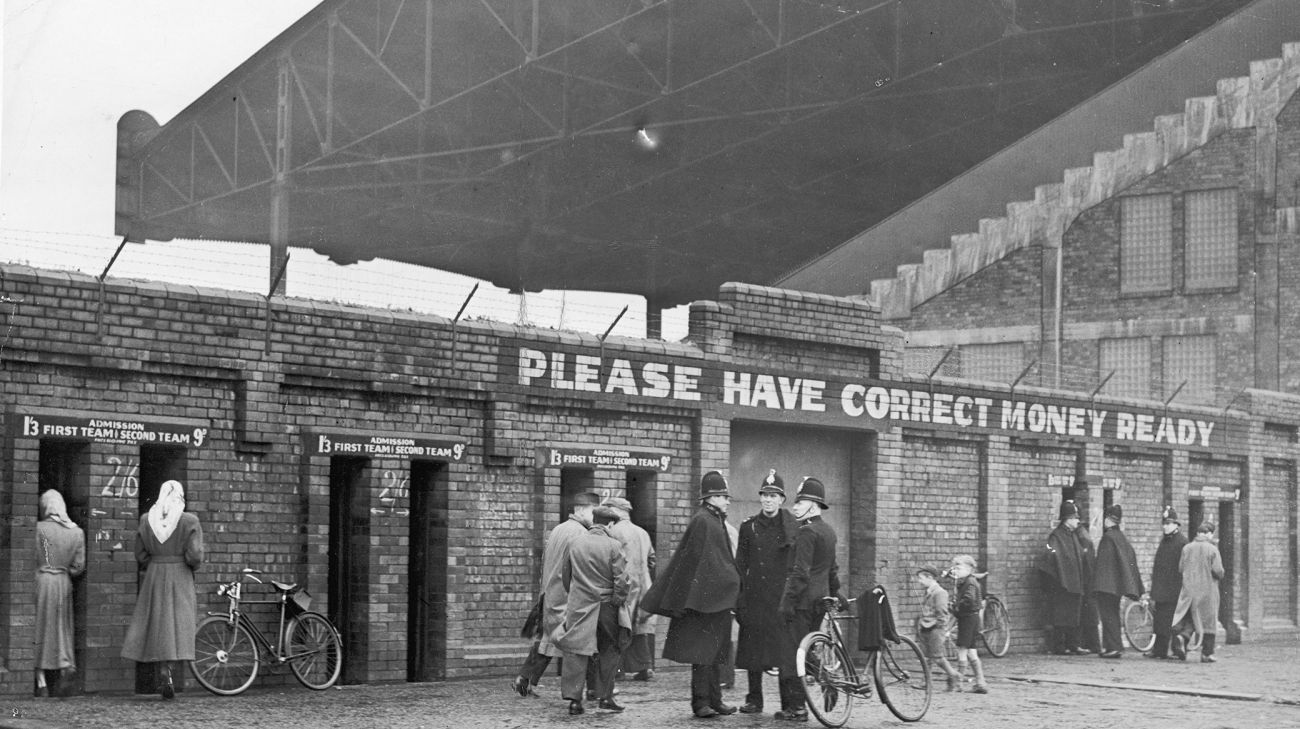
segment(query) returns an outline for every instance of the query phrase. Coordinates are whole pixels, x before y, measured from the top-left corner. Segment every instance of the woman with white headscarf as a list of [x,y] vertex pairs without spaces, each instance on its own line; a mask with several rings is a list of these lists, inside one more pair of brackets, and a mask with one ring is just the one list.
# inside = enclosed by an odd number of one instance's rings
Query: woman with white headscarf
[[35,554],[36,571],[35,578],[36,606],[35,627],[35,696],[58,695],[60,677],[75,670],[72,578],[84,572],[86,559],[84,531],[69,519],[63,496],[51,488],[40,495],[40,519],[36,525]]
[[202,530],[197,516],[185,511],[184,489],[178,481],[170,480],[161,485],[157,501],[141,519],[135,542],[135,557],[145,572],[139,591],[135,610],[125,638],[121,656],[139,662],[161,662],[161,692],[164,699],[174,698],[171,661],[193,661],[195,654],[196,600],[193,573],[202,564],[204,553]]

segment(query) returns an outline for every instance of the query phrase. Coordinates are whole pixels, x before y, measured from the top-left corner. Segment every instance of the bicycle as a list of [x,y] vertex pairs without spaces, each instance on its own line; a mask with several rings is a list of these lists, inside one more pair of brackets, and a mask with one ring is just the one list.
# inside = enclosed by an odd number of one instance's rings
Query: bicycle
[[[981,620],[980,641],[992,657],[1004,657],[1009,651],[1012,630],[1008,611],[999,597],[990,593],[984,593],[981,604]],[[952,661],[957,659],[956,639],[958,628],[955,612],[951,611],[943,628],[942,638],[945,657]],[[983,580],[989,573],[976,573],[977,578]],[[955,588],[952,593],[955,597]]]
[[1151,650],[1155,643],[1154,622],[1154,615],[1147,595],[1143,595],[1140,600],[1135,601],[1124,598],[1128,603],[1123,609],[1122,616],[1123,632],[1130,646],[1139,651],[1145,652]]
[[[861,679],[846,647],[839,622],[856,619],[852,614],[841,614],[838,598],[829,597],[822,600],[826,610],[819,630],[807,634],[800,642],[796,656],[797,671],[806,691],[806,704],[822,725],[833,729],[844,725],[850,716],[854,699],[870,698],[872,685]],[[900,634],[894,646],[887,640],[882,641],[879,651],[870,651],[863,672],[872,675],[879,698],[896,717],[905,722],[916,722],[925,715],[931,701],[932,685],[928,662],[915,642]]]
[[[1129,645],[1139,651],[1147,652],[1153,649],[1155,641],[1154,626],[1154,615],[1149,596],[1144,594],[1139,600],[1135,601],[1124,598],[1127,602],[1122,612],[1123,631]],[[1202,641],[1202,634],[1193,630],[1184,643],[1184,651],[1193,651],[1199,649]],[[1176,635],[1181,631],[1173,630]]]
[[[216,593],[228,599],[228,608],[225,612],[209,613],[196,630],[195,659],[190,662],[191,672],[199,683],[213,693],[224,696],[236,695],[248,689],[256,678],[261,664],[260,646],[277,665],[287,663],[297,680],[308,689],[323,690],[333,685],[340,676],[342,664],[342,643],[338,632],[325,616],[309,610],[310,596],[296,584],[268,581],[277,594],[274,600],[242,600],[243,578],[250,578],[259,584],[266,584],[259,577],[261,570],[245,568],[235,580],[218,586]],[[274,604],[279,606],[279,620],[274,644],[241,609],[241,604]]]

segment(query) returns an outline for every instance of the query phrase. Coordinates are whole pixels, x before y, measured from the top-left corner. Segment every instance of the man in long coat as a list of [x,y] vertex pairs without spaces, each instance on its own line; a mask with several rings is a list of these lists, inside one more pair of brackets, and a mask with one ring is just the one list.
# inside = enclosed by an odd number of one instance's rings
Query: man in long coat
[[779,672],[779,692],[782,710],[788,710],[801,699],[795,662],[796,643],[791,639],[779,612],[780,603],[799,525],[793,514],[782,506],[786,498],[781,477],[772,469],[759,487],[760,512],[740,525],[736,560],[741,579],[741,590],[736,615],[740,627],[735,666],[748,671],[748,692],[740,713],[761,713],[764,707],[762,680],[766,669],[777,668]]
[[[618,521],[618,514],[604,506],[593,509],[593,526],[569,545],[569,557],[562,571],[562,581],[566,591],[564,618],[551,634],[553,641],[564,653],[562,672],[562,697],[569,700],[569,714],[584,714],[583,695],[590,673],[599,708],[614,711],[624,710],[613,699],[614,680],[622,649],[630,639],[626,609],[630,581],[627,573],[622,544],[609,533],[609,526]],[[594,670],[588,671],[590,658],[594,657]]]
[[632,641],[623,651],[620,670],[632,674],[633,680],[648,680],[654,676],[654,653],[657,617],[640,609],[640,603],[643,595],[653,583],[653,573],[657,555],[648,532],[631,521],[632,504],[622,497],[610,497],[605,500],[604,505],[614,510],[620,519],[609,527],[609,533],[621,542],[630,580],[629,594],[627,602]]
[[550,531],[543,548],[538,604],[534,611],[541,614],[533,630],[535,641],[512,686],[520,696],[530,696],[553,657],[558,657],[563,653],[552,642],[549,636],[564,618],[567,593],[563,581],[563,570],[568,561],[570,544],[586,533],[592,518],[592,512],[601,497],[593,492],[583,492],[572,497],[570,517]]
[[1035,567],[1042,577],[1048,596],[1051,623],[1053,627],[1052,652],[1061,655],[1082,653],[1075,643],[1079,625],[1082,596],[1087,586],[1084,580],[1084,553],[1074,532],[1079,524],[1079,511],[1074,502],[1069,500],[1062,502],[1059,513],[1059,523],[1049,535],[1045,549],[1036,558]]
[[1179,567],[1183,548],[1188,544],[1187,538],[1181,531],[1178,515],[1172,506],[1167,506],[1162,513],[1162,526],[1163,536],[1155,554],[1151,577],[1150,597],[1154,619],[1155,642],[1147,657],[1159,659],[1168,659],[1171,638],[1173,617],[1182,586],[1182,577]]
[[[791,511],[800,523],[779,606],[780,614],[785,621],[788,638],[797,646],[806,634],[818,629],[823,613],[822,600],[827,597],[841,598],[836,555],[837,537],[833,528],[821,518],[822,511],[829,508],[823,482],[808,475],[800,484]],[[807,721],[803,683],[795,682],[792,687],[794,693],[789,704],[775,714],[777,719]]]
[[[1219,582],[1225,575],[1220,553],[1214,541],[1215,526],[1206,521],[1197,528],[1197,537],[1183,548],[1180,559],[1180,570],[1183,582],[1173,621],[1184,632],[1189,628],[1202,635],[1201,662],[1215,662],[1214,655],[1220,599]],[[1175,642],[1182,642],[1179,635]]]
[[663,658],[691,664],[691,705],[695,716],[702,718],[734,713],[737,709],[722,702],[720,667],[726,660],[731,647],[732,612],[738,599],[740,581],[725,524],[730,498],[725,478],[718,471],[709,471],[701,481],[701,506],[693,516],[672,559],[642,600],[642,609],[671,618],[663,652]]
[[1144,590],[1134,549],[1121,529],[1122,509],[1121,505],[1112,505],[1104,511],[1104,532],[1097,549],[1092,591],[1100,614],[1102,629],[1102,658],[1121,658],[1123,651],[1123,641],[1120,608],[1121,596],[1136,600],[1143,594]]

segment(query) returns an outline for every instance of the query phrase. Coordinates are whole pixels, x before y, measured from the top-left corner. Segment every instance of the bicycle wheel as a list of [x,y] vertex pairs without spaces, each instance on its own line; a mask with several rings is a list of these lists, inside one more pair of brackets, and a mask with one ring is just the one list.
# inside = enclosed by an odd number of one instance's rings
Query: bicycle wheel
[[305,687],[315,690],[325,690],[336,682],[341,672],[342,660],[342,647],[340,637],[330,622],[322,615],[312,612],[305,612],[290,620],[286,630],[286,658],[294,675]]
[[981,640],[993,657],[1004,657],[1009,650],[1011,639],[1011,628],[1008,614],[1006,609],[999,599],[990,597],[986,602],[983,618],[983,628],[980,635]]
[[260,660],[258,647],[251,633],[239,622],[232,624],[227,617],[211,616],[201,622],[195,633],[195,659],[190,662],[191,671],[196,680],[209,691],[222,696],[232,696],[243,692],[253,683],[259,670]]
[[958,622],[955,615],[949,614],[947,621],[942,632],[941,637],[944,655],[950,663],[954,662],[958,660],[958,653],[956,645],[956,640],[958,636]]
[[880,698],[897,718],[905,722],[914,722],[920,720],[928,710],[932,692],[932,683],[928,662],[915,642],[904,636],[900,636],[897,645],[884,640],[874,662],[874,678]]
[[1149,607],[1141,602],[1130,602],[1123,611],[1123,628],[1125,636],[1132,647],[1143,652],[1151,650],[1155,640],[1153,614]]
[[800,642],[796,657],[796,667],[806,693],[806,703],[813,714],[824,726],[832,728],[843,726],[849,718],[852,708],[852,691],[857,689],[856,672],[844,648],[826,633],[815,632],[807,635]]

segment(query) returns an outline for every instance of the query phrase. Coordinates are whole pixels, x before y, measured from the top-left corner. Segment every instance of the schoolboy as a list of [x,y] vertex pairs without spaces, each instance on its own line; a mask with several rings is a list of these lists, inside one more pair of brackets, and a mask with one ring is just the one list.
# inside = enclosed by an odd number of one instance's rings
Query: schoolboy
[[955,611],[958,622],[958,635],[956,641],[959,666],[959,674],[964,675],[968,664],[974,670],[974,685],[970,692],[980,694],[988,694],[988,689],[976,647],[981,627],[981,616],[982,590],[974,574],[977,562],[969,555],[959,555],[954,557],[950,573],[957,582]]
[[926,565],[917,569],[915,577],[925,591],[922,602],[919,623],[920,642],[925,653],[932,663],[939,665],[947,676],[947,690],[960,692],[961,676],[946,658],[943,648],[943,634],[949,618],[949,597],[947,592],[938,581],[941,572],[935,567]]

